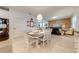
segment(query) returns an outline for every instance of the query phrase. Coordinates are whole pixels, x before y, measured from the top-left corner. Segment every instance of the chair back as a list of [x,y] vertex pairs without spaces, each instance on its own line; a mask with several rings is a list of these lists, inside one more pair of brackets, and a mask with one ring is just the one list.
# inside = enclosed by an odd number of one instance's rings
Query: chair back
[[50,40],[51,38],[51,32],[49,30],[45,30],[45,31],[44,35],[43,40]]

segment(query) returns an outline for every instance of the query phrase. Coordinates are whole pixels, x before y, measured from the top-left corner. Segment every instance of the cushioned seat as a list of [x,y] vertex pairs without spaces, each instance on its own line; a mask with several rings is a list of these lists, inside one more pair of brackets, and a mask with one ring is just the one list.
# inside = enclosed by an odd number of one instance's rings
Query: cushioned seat
[[74,35],[74,29],[72,28],[68,28],[70,29],[66,31],[65,34],[72,35]]

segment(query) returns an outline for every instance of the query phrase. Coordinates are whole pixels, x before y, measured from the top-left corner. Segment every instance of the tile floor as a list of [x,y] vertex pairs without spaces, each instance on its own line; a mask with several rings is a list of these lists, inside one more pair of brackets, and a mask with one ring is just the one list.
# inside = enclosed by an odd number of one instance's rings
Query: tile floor
[[6,41],[1,41],[0,44],[0,53],[12,53],[12,46],[9,40],[4,40]]
[[[52,52],[57,53],[71,53],[75,52],[74,41],[74,36],[67,35],[63,36],[52,35],[51,41],[50,44],[49,43],[46,47],[42,47],[42,46],[39,48],[35,47],[29,50],[29,54],[30,53],[54,53]],[[15,39],[13,42],[13,46],[12,44],[13,48],[13,52],[16,53],[24,53],[28,52],[27,50],[25,41],[23,37],[18,37],[16,41]]]

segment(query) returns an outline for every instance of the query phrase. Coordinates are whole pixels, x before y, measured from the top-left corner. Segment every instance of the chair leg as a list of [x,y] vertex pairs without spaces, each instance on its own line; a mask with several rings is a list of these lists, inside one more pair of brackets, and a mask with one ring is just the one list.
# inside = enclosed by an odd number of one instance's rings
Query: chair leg
[[43,41],[43,47],[45,47],[45,41]]
[[38,49],[39,47],[38,43],[39,43],[37,39],[36,41],[36,45]]

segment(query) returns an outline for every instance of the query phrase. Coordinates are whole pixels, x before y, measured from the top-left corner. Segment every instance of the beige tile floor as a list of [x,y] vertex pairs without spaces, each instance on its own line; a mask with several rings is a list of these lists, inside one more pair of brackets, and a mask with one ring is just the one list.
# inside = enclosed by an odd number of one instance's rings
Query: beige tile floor
[[79,53],[79,33],[75,33],[74,37],[74,41],[75,45],[74,44],[75,50],[75,52]]
[[1,41],[0,44],[0,53],[11,53],[12,51],[12,46],[9,40],[4,40],[6,41]]
[[[63,52],[67,53],[71,53],[75,52],[74,43],[74,36],[67,35],[63,36],[52,35],[51,41],[50,44],[49,43],[46,47],[42,47],[42,46],[38,48],[36,47],[33,48],[29,50],[30,53],[54,53],[52,52],[57,53],[65,53]],[[21,38],[16,38],[18,39],[14,40],[12,44],[13,48],[13,52],[16,53],[24,53],[28,52],[27,50],[25,41],[23,37],[19,37]]]

